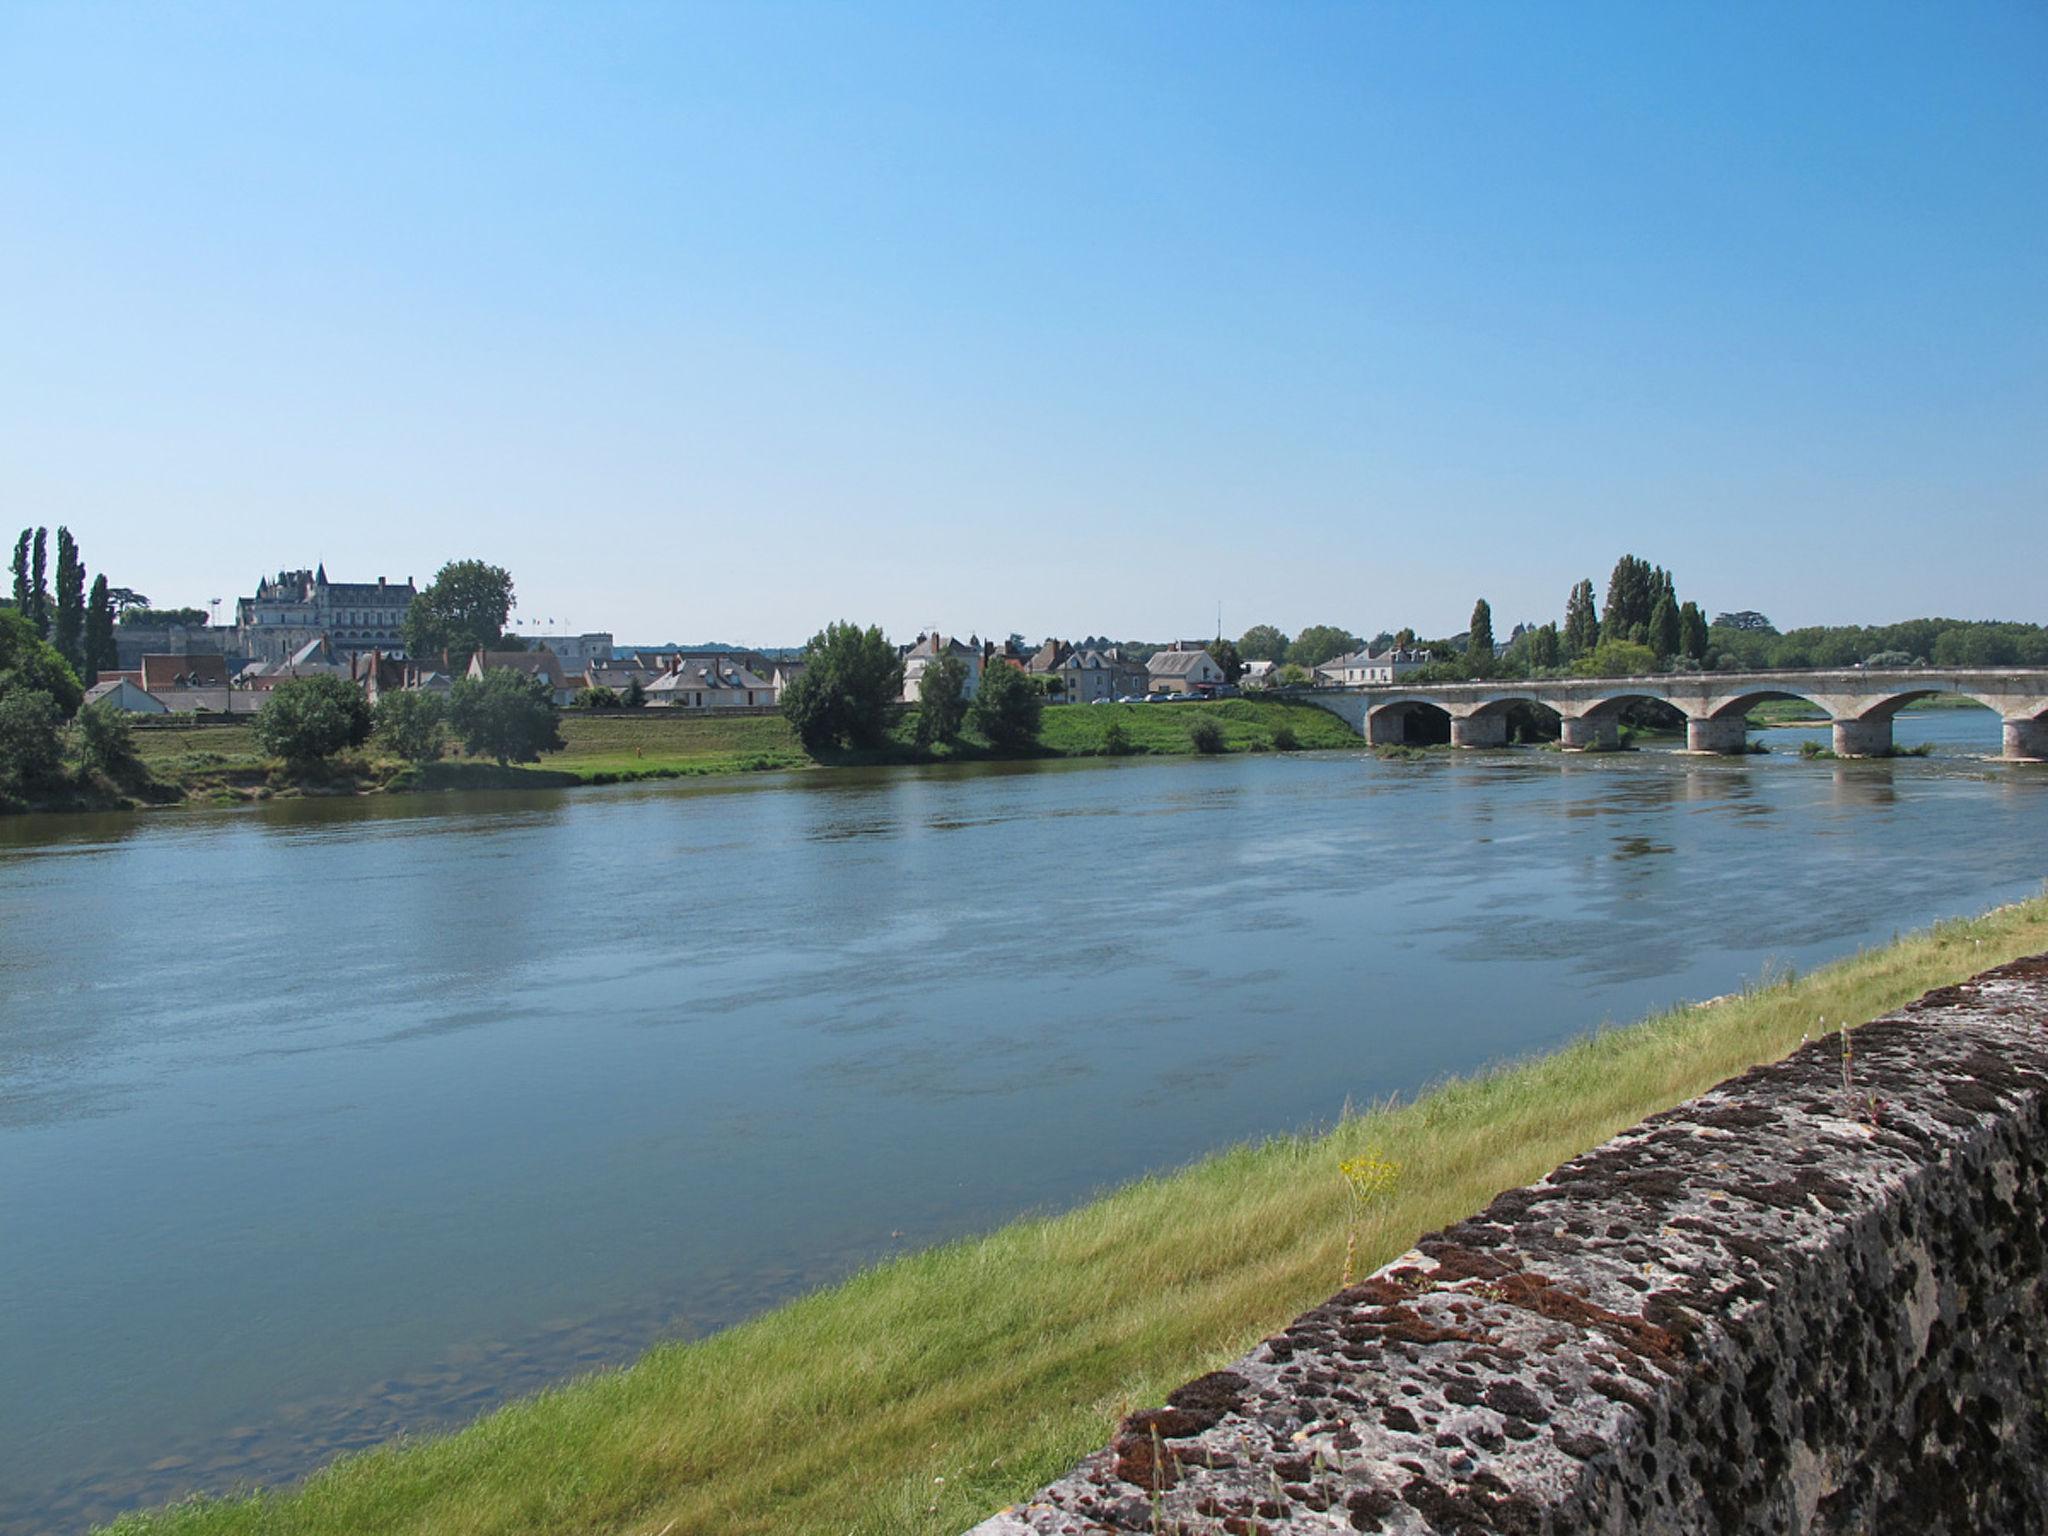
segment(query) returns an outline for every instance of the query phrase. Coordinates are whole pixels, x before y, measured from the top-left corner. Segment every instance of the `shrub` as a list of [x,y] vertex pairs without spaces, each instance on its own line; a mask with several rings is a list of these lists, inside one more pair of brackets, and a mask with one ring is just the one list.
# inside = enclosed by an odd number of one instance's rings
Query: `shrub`
[[622,707],[620,695],[609,686],[600,684],[587,687],[579,694],[574,702],[577,707],[588,709],[610,709]]
[[359,688],[345,678],[328,675],[289,680],[275,687],[254,718],[254,733],[259,746],[266,754],[300,767],[317,763],[343,750],[361,746],[369,739],[373,726],[372,710]]
[[420,689],[391,692],[381,699],[375,710],[375,736],[382,745],[405,761],[417,764],[439,760],[444,750],[445,706],[437,695]]
[[508,668],[489,668],[478,678],[464,678],[455,684],[448,706],[448,723],[469,755],[490,757],[500,764],[538,761],[541,752],[562,749],[565,744],[559,733],[559,713],[546,680]]
[[1224,752],[1226,748],[1225,735],[1219,723],[1212,719],[1204,717],[1191,722],[1189,729],[1189,738],[1196,753],[1204,755],[1216,755]]
[[16,687],[0,696],[0,786],[25,791],[55,783],[62,774],[62,744],[58,733],[62,715],[57,699],[42,689]]
[[1128,734],[1120,720],[1112,719],[1103,735],[1101,751],[1105,755],[1118,756],[1129,755],[1133,749]]
[[132,771],[139,763],[134,750],[132,726],[125,713],[104,702],[84,706],[72,722],[74,743],[84,769],[114,777],[120,777]]
[[1272,734],[1272,744],[1275,749],[1282,752],[1291,752],[1299,750],[1300,745],[1297,735],[1290,725],[1283,723],[1275,728]]

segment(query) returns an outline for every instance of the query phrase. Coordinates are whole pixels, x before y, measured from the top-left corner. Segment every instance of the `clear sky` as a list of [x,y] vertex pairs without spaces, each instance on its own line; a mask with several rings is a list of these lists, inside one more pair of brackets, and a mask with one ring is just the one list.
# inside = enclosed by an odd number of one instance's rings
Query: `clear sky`
[[2042,4],[1162,5],[97,5],[0,0],[0,526],[68,522],[92,565],[168,604],[248,593],[260,572],[323,560],[336,580],[429,575],[443,559],[479,554],[514,571],[526,628],[547,617],[636,639],[794,643],[834,616],[915,630],[1166,638],[1265,623],[1457,631],[1483,594],[1501,626],[1558,615],[1569,584],[1631,551],[1675,569],[1681,596],[1797,622],[1885,621],[1925,613],[2048,620],[2048,15]]

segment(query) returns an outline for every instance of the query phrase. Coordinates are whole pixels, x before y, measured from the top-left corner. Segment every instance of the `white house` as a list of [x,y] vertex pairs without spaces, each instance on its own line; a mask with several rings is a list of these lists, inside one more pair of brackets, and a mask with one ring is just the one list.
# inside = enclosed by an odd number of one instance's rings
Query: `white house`
[[919,702],[921,680],[926,669],[941,656],[950,655],[963,663],[967,674],[963,695],[970,700],[976,696],[983,670],[984,657],[982,648],[934,633],[922,636],[903,652],[904,669],[903,702]]
[[1364,649],[1332,660],[1315,669],[1316,680],[1321,683],[1343,686],[1363,686],[1398,682],[1432,660],[1432,653],[1428,650],[1391,648],[1376,655]]
[[669,669],[645,688],[648,706],[696,709],[763,707],[777,702],[773,683],[725,656],[689,657],[671,657]]

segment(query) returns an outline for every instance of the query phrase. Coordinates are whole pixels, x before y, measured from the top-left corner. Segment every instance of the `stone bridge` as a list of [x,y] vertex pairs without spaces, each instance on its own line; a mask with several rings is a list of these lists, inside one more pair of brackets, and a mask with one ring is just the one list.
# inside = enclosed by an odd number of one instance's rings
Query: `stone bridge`
[[1884,670],[1678,673],[1641,677],[1380,685],[1286,690],[1284,694],[1338,714],[1372,745],[1407,742],[1411,722],[1428,710],[1448,716],[1453,745],[1478,748],[1506,745],[1511,707],[1522,703],[1556,714],[1566,748],[1597,749],[1618,745],[1621,710],[1632,704],[1650,700],[1675,707],[1686,715],[1688,750],[1706,753],[1740,753],[1745,747],[1746,715],[1760,703],[1784,699],[1808,701],[1832,721],[1833,750],[1842,757],[1883,756],[1891,750],[1893,715],[1915,700],[1946,694],[1970,699],[2000,713],[2005,757],[2017,760],[2048,760],[2048,669],[1916,669]]

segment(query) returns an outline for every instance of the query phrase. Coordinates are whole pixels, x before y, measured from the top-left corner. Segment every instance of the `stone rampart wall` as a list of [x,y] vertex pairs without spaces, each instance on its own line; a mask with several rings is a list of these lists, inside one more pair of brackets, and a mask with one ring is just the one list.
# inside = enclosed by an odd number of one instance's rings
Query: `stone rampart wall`
[[1155,1533],[1170,1536],[1288,1536],[1298,1533],[1910,1533],[2048,1531],[2048,956],[1994,970],[1855,1031],[1847,1089],[1839,1036],[1830,1036],[1652,1119],[1439,1234],[1219,1370],[1125,1420],[1112,1444],[1026,1504],[986,1520],[971,1536]]

